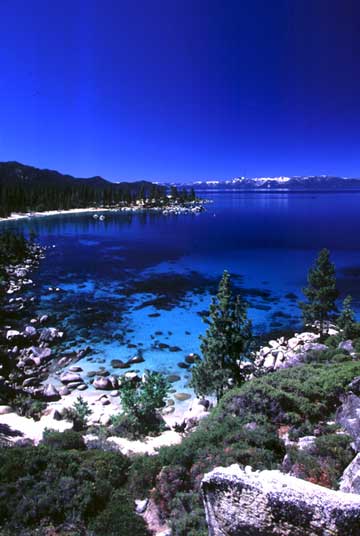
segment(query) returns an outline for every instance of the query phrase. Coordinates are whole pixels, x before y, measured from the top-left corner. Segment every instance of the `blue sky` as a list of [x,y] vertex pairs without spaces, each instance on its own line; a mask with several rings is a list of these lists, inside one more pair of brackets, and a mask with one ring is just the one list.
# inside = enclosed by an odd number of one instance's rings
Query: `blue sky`
[[313,174],[336,174],[360,177],[360,74],[359,63],[360,41],[360,6],[349,0],[131,0],[77,0],[57,2],[38,0],[1,0],[0,68],[0,161],[17,160],[27,164],[55,169],[82,177],[100,175],[112,180],[130,179],[179,180],[225,178],[241,175],[256,176]]

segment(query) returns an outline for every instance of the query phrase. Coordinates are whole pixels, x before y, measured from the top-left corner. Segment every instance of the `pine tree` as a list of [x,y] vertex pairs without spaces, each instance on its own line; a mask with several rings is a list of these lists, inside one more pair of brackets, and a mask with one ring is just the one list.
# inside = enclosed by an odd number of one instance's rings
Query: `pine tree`
[[353,338],[356,334],[356,322],[354,310],[351,308],[352,298],[349,294],[344,300],[342,309],[339,317],[337,321],[337,325],[342,331],[342,335],[345,340]]
[[308,301],[299,304],[302,310],[304,325],[311,324],[315,322],[319,322],[319,332],[323,336],[325,326],[337,311],[336,300],[339,294],[336,285],[335,265],[330,260],[330,253],[326,248],[320,251],[314,266],[309,270],[308,277],[308,286],[302,290]]
[[197,395],[203,396],[215,394],[218,401],[230,384],[239,385],[245,380],[240,367],[240,361],[249,360],[249,350],[252,337],[252,330],[251,323],[247,318],[247,311],[245,302],[238,296],[233,296],[229,272],[224,271],[216,297],[212,301],[209,312],[209,317],[206,321],[209,325],[205,335],[200,337],[202,358],[197,360],[192,370],[191,384]]

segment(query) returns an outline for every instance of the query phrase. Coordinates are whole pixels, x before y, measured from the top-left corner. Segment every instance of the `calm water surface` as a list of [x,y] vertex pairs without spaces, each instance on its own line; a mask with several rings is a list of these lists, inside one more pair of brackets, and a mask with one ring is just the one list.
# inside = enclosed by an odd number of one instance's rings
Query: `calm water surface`
[[[146,361],[137,368],[149,368],[182,375],[182,382],[176,386],[186,391],[187,372],[177,366],[187,353],[199,350],[198,335],[206,330],[201,315],[208,308],[211,294],[215,292],[221,272],[226,268],[233,274],[234,285],[246,298],[250,304],[249,314],[258,333],[299,326],[299,311],[297,303],[306,280],[306,272],[320,248],[328,247],[337,266],[339,286],[342,294],[353,294],[355,309],[360,313],[360,193],[225,193],[205,194],[214,201],[207,208],[207,212],[199,215],[171,216],[144,214],[131,215],[121,213],[107,214],[104,223],[87,214],[46,217],[3,225],[25,229],[34,228],[43,244],[57,246],[50,250],[39,271],[35,276],[38,313],[49,313],[55,317],[57,325],[65,328],[68,347],[83,347],[85,343],[95,349],[97,358],[105,359],[108,365],[113,358],[125,360],[134,356],[141,347]],[[58,293],[50,292],[48,288],[57,286],[62,290]],[[159,349],[159,343],[166,344],[171,348]],[[93,364],[85,362],[86,369],[94,368]]]

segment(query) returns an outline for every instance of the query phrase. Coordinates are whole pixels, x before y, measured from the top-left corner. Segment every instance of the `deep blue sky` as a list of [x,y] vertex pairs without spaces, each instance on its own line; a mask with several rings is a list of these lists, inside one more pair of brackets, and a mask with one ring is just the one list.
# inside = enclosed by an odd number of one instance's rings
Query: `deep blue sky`
[[15,160],[80,176],[101,175],[110,179],[185,179],[308,174],[338,174],[360,177],[360,8],[358,2],[345,0],[106,0],[0,0],[0,160]]

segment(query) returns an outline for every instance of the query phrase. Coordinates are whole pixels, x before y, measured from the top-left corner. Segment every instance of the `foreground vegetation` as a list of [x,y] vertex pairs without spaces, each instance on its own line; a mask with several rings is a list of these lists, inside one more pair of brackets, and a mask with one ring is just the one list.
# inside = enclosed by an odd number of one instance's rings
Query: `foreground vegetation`
[[[255,469],[280,468],[285,454],[284,442],[279,437],[279,429],[287,427],[292,438],[317,432],[316,448],[312,454],[301,453],[295,449],[290,453],[291,461],[302,477],[335,488],[342,472],[353,456],[348,436],[336,433],[336,427],[326,422],[332,420],[341,395],[354,377],[360,375],[360,363],[343,354],[343,363],[333,362],[329,353],[327,363],[321,362],[279,371],[256,379],[228,392],[210,416],[200,424],[197,430],[183,440],[182,444],[161,449],[158,456],[139,456],[130,460],[117,452],[103,452],[99,450],[86,450],[80,435],[73,432],[47,434],[43,445],[37,448],[5,448],[0,451],[1,476],[0,517],[3,534],[46,534],[45,527],[60,527],[60,534],[119,535],[124,534],[147,535],[142,519],[134,514],[134,499],[152,496],[165,518],[170,519],[175,536],[205,536],[207,532],[199,489],[203,474],[217,466],[234,464],[250,465]],[[26,532],[37,526],[37,532]]]
[[[327,338],[328,322],[336,318],[336,274],[324,249],[309,276],[309,287],[304,291],[307,301],[303,306],[304,321],[320,323],[315,326],[329,349],[307,353],[307,364],[274,372],[246,382],[245,366],[252,365],[251,351],[254,339],[246,311],[247,304],[232,293],[229,274],[225,271],[207,319],[208,329],[202,340],[202,356],[195,360],[191,383],[199,395],[215,395],[219,401],[217,408],[179,445],[161,448],[157,456],[125,457],[100,438],[86,445],[83,438],[91,411],[86,402],[80,397],[65,417],[73,423],[73,430],[62,433],[47,430],[39,447],[27,446],[10,447],[5,441],[0,449],[0,535],[83,536],[148,536],[148,530],[143,519],[134,512],[134,500],[150,497],[163,519],[170,523],[174,536],[207,536],[207,528],[199,490],[203,475],[217,466],[227,466],[234,463],[260,470],[278,468],[319,484],[336,489],[342,472],[354,456],[350,438],[332,422],[342,394],[354,377],[360,376],[360,331],[348,296],[337,321],[342,333]],[[125,382],[120,391],[123,413],[113,416],[112,429],[122,436],[136,437],[161,431],[163,423],[159,416],[169,391],[169,385],[162,375],[149,373],[141,384]],[[6,266],[20,262],[29,254],[30,243],[22,235],[5,234],[0,237],[0,281],[2,290],[6,289]],[[21,399],[16,402],[26,415],[39,416],[43,409],[40,401]],[[296,447],[296,439],[310,434],[316,438],[311,451],[301,451]],[[352,356],[338,345],[345,338],[351,338],[356,355]],[[285,433],[294,444],[286,448],[283,439]],[[6,351],[2,346],[1,362],[5,363]]]

